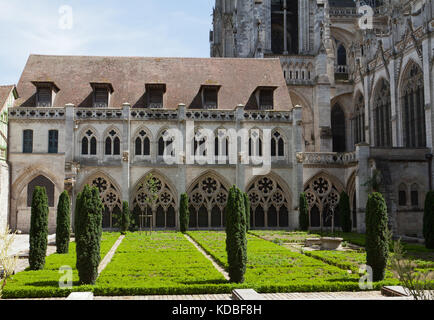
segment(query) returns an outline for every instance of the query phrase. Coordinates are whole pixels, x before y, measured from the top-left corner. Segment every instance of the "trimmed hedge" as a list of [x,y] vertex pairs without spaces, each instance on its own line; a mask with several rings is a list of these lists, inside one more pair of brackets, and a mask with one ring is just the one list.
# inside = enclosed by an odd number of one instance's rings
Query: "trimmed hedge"
[[76,265],[80,280],[80,284],[95,284],[98,274],[98,267],[101,259],[100,254],[100,245],[102,233],[102,218],[103,206],[97,188],[86,185],[81,193],[78,194],[76,203],[75,220],[75,226],[76,248],[77,260]]
[[70,199],[67,191],[65,191],[60,195],[57,210],[57,214],[56,237],[56,245],[57,253],[62,254],[67,254],[69,249],[70,233]]
[[299,203],[299,226],[300,230],[305,231],[307,231],[309,227],[309,220],[308,205],[306,197],[306,195],[304,192],[300,194]]
[[125,233],[129,230],[130,224],[130,214],[129,205],[127,201],[124,201],[123,204],[122,212],[120,218],[119,224],[120,226],[120,230],[121,234],[127,234]]
[[48,215],[49,213],[48,200],[45,188],[36,186],[32,194],[31,217],[30,234],[29,243],[30,247],[29,254],[29,264],[31,270],[40,270],[44,269],[46,253],[48,243]]
[[351,232],[352,230],[351,212],[350,207],[350,202],[348,194],[344,191],[342,191],[339,202],[338,207],[339,208],[340,224],[343,232]]
[[180,231],[184,233],[188,230],[189,222],[189,209],[188,205],[189,201],[188,195],[184,192],[181,196],[180,203],[180,217],[179,215],[180,221]]
[[425,239],[425,247],[429,249],[434,249],[434,191],[429,191],[426,196],[425,201],[424,207],[423,226],[423,235]]
[[388,240],[388,222],[387,207],[384,199],[381,193],[375,192],[369,195],[366,207],[366,241],[367,263],[372,269],[373,273],[373,281],[380,281],[384,279],[385,274],[385,270],[387,263],[389,251]]
[[226,249],[229,267],[228,271],[231,282],[242,283],[244,282],[244,275],[246,271],[247,257],[246,219],[245,202],[244,194],[234,185],[229,192],[228,202],[226,208]]

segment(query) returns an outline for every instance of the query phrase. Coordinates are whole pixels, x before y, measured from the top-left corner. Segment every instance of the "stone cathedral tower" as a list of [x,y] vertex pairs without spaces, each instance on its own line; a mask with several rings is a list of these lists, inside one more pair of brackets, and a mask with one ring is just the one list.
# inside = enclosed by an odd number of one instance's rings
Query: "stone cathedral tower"
[[[295,104],[303,106],[304,141],[306,151],[333,151],[331,122],[330,87],[334,82],[334,52],[330,34],[330,22],[328,0],[216,0],[213,16],[213,30],[210,35],[212,57],[265,58],[280,58],[291,96]],[[349,2],[354,8],[354,2],[350,0],[343,0]],[[310,97],[307,102],[304,96]]]

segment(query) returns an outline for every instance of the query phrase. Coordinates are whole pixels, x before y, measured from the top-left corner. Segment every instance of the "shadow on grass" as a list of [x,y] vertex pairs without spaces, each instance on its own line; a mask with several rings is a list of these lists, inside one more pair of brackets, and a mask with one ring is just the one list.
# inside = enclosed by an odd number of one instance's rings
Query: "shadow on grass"
[[[49,280],[51,281],[44,281],[30,282],[25,284],[25,286],[40,287],[55,288],[59,288],[59,281],[55,281]],[[78,281],[74,281],[73,284],[74,288],[76,286],[80,286],[79,282]]]
[[181,282],[182,284],[189,285],[205,285],[209,284],[210,285],[227,284],[230,282],[226,280],[201,280],[199,281],[187,281]]

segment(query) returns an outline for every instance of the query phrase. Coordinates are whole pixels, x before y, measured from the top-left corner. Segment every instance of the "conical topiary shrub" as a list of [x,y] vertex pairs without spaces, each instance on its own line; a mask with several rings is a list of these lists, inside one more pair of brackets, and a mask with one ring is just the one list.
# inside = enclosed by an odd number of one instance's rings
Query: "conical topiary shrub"
[[57,214],[56,237],[56,248],[58,254],[67,254],[69,250],[70,232],[70,199],[67,191],[65,191],[60,195],[57,210]]
[[425,244],[426,248],[430,249],[434,249],[434,191],[429,191],[426,196],[424,205],[423,228],[423,235],[425,239]]
[[343,232],[351,232],[352,230],[351,211],[350,206],[350,202],[349,197],[345,191],[343,191],[340,196],[338,207],[340,219],[340,224]]
[[308,205],[305,192],[300,194],[299,203],[299,229],[303,231],[307,231],[309,228],[309,216]]
[[81,193],[78,194],[76,203],[75,218],[75,229],[76,245],[77,261],[76,266],[79,274],[80,284],[95,284],[98,274],[98,267],[101,259],[100,254],[100,245],[102,233],[102,220],[103,206],[97,188],[86,185]]
[[373,281],[379,281],[384,280],[385,270],[387,263],[389,250],[388,241],[388,222],[387,207],[384,199],[381,193],[375,192],[369,195],[366,207],[366,242],[367,264],[372,268],[373,274]]
[[185,192],[181,195],[180,204],[180,212],[179,216],[180,220],[180,231],[184,233],[188,230],[189,220],[189,214],[190,216],[188,204],[189,200],[188,196]]
[[226,208],[226,245],[227,257],[229,266],[228,271],[231,282],[240,283],[244,283],[244,275],[246,270],[247,258],[246,218],[245,205],[245,199],[243,193],[237,187],[233,186],[229,192],[228,202]]
[[31,208],[31,220],[29,240],[29,264],[31,270],[41,270],[44,268],[48,239],[48,215],[49,213],[48,200],[45,188],[36,186],[33,192]]

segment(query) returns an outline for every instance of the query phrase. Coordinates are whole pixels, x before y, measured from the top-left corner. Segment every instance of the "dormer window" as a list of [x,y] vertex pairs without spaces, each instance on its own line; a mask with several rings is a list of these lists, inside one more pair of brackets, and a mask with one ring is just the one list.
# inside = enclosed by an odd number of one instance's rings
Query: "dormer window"
[[218,92],[220,88],[220,86],[214,85],[210,85],[208,86],[202,86],[202,91],[201,89],[202,96],[202,108],[205,109],[217,109],[218,107]]
[[259,93],[259,109],[262,110],[273,110],[274,106],[274,89],[264,88],[265,89],[261,89]]
[[146,84],[146,88],[147,104],[148,108],[156,109],[163,108],[163,98],[164,94],[166,91],[166,85],[164,84]]
[[113,91],[113,86],[109,83],[91,83],[91,85],[93,89],[93,107],[96,108],[106,108],[109,106],[110,96]]
[[55,84],[54,82],[46,81],[47,82],[36,81],[31,82],[35,85],[36,89],[36,107],[48,107],[48,108],[53,106],[55,95],[59,90],[59,89]]

